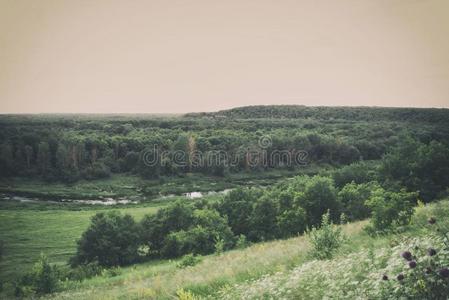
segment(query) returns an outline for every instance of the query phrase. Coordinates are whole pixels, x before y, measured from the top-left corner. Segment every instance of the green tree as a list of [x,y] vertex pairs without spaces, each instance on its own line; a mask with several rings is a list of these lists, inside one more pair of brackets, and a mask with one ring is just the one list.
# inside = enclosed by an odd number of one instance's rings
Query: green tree
[[371,193],[370,198],[366,201],[366,205],[371,209],[371,222],[368,231],[372,233],[381,232],[379,233],[385,232],[397,226],[402,226],[408,224],[414,212],[414,206],[416,202],[418,194],[414,192],[410,193],[403,190],[397,192],[387,191],[380,187],[376,187]]
[[253,241],[261,241],[274,239],[278,236],[279,230],[277,221],[278,211],[278,206],[277,204],[270,195],[266,194],[256,201],[254,205],[254,209],[251,218],[251,229],[248,235],[248,238]]
[[369,208],[366,206],[365,202],[370,198],[372,189],[378,188],[378,186],[374,184],[357,184],[353,182],[345,185],[338,193],[338,199],[341,205],[342,211],[350,220],[357,220],[366,218],[369,216],[370,212]]
[[253,189],[242,188],[238,188],[229,192],[218,205],[217,208],[221,215],[227,216],[228,221],[231,228],[234,234],[238,235],[242,234],[246,235],[249,233],[251,225],[251,220],[250,220],[253,210],[253,205],[256,201],[261,195],[260,191]]
[[78,242],[77,253],[71,260],[73,266],[95,262],[102,266],[107,266],[126,265],[136,261],[138,258],[139,236],[139,229],[138,225],[130,215],[122,215],[117,212],[113,211],[108,213],[98,213],[92,217],[90,226],[82,235]]
[[297,193],[296,200],[301,207],[305,209],[309,226],[310,225],[318,225],[321,220],[321,216],[330,210],[331,219],[336,220],[340,213],[340,205],[337,198],[337,193],[332,179],[316,175],[310,178],[305,177],[301,178],[304,182],[304,190]]
[[37,159],[37,163],[39,170],[42,175],[45,175],[51,167],[51,163],[50,148],[48,143],[46,142],[40,142],[38,146]]

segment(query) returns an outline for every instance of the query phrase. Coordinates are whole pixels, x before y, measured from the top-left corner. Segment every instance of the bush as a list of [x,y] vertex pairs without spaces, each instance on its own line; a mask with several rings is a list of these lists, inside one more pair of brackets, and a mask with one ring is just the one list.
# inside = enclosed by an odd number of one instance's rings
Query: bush
[[179,289],[176,294],[179,300],[195,300],[200,299],[196,297],[192,292],[184,290],[185,289]]
[[178,268],[184,268],[198,264],[202,260],[200,256],[196,256],[192,254],[188,254],[184,256],[183,256],[179,263],[177,265]]
[[375,172],[373,171],[371,166],[364,162],[357,162],[340,168],[331,173],[334,180],[335,184],[338,188],[341,188],[347,184],[354,182],[357,184],[365,183],[375,179]]
[[418,241],[412,241],[408,243],[408,247],[403,251],[391,265],[392,272],[383,274],[383,279],[384,283],[381,287],[381,293],[390,299],[446,299],[449,294],[449,233],[447,229],[439,226],[435,218],[429,219],[430,227],[435,228],[435,234],[431,234],[434,238],[424,245]]
[[119,213],[114,211],[107,213],[98,213],[92,217],[91,223],[89,227],[83,234],[81,238],[78,242],[77,254],[71,260],[72,266],[96,262],[101,266],[109,266],[126,265],[136,261],[140,257],[138,256],[139,240],[139,229],[133,218],[127,214],[123,216]]
[[122,269],[119,267],[111,267],[113,268],[103,269],[101,273],[101,275],[107,277],[114,277],[118,276],[122,274]]
[[300,207],[294,206],[284,211],[279,215],[277,217],[277,223],[279,227],[280,235],[283,237],[290,237],[304,232],[306,228],[306,214],[304,210]]
[[197,209],[193,211],[193,216],[192,225],[185,229],[170,232],[163,240],[163,246],[160,252],[163,257],[176,257],[190,253],[203,255],[212,253],[216,251],[217,237],[221,240],[220,243],[221,251],[229,249],[233,246],[234,235],[227,224],[227,220],[219,215],[219,214],[216,210],[206,209]]
[[247,240],[245,235],[241,234],[242,235],[239,235],[236,242],[236,246],[234,246],[238,249],[242,249],[248,247],[249,243]]
[[225,240],[218,236],[216,236],[215,241],[215,254],[217,254],[218,255],[223,253],[225,245]]
[[103,269],[101,266],[99,266],[97,262],[87,263],[89,264],[80,265],[78,266],[69,270],[67,274],[67,277],[71,280],[81,281],[98,275],[102,273]]
[[159,254],[164,246],[164,241],[170,233],[187,229],[193,225],[193,208],[180,201],[176,201],[175,203],[171,204],[166,208],[162,208],[155,215],[145,215],[140,224],[140,231],[141,242],[149,247],[150,253]]
[[341,231],[341,227],[335,227],[330,220],[330,213],[328,212],[322,216],[321,227],[319,228],[313,227],[308,233],[309,238],[313,248],[310,253],[313,258],[320,259],[331,259],[339,248],[340,248],[345,239]]
[[299,181],[304,181],[304,186],[303,191],[299,192],[296,199],[301,207],[306,211],[307,219],[307,223],[311,225],[319,225],[321,217],[326,211],[330,210],[330,218],[333,220],[337,220],[340,214],[340,205],[337,198],[337,193],[332,179],[330,178],[316,175],[310,178],[306,177],[299,177]]
[[41,254],[40,258],[33,267],[31,271],[22,277],[19,283],[16,287],[15,294],[20,297],[29,296],[34,293],[38,295],[48,294],[56,291],[59,281],[60,272],[56,266],[52,266],[45,255]]
[[396,192],[385,191],[382,187],[378,187],[373,190],[370,197],[365,204],[371,209],[371,224],[365,229],[370,233],[384,233],[399,226],[403,226],[409,224],[414,211],[414,204],[416,203],[417,193],[408,193],[403,190]]
[[368,207],[365,203],[370,198],[371,192],[375,185],[369,184],[357,184],[353,182],[345,185],[338,193],[338,199],[342,206],[342,210],[349,220],[358,220],[363,219],[368,217],[370,213],[370,209]]

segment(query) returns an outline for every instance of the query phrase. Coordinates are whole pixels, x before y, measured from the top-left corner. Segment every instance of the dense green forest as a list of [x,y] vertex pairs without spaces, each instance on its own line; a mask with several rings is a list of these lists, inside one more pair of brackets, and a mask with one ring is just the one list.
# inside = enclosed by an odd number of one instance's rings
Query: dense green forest
[[[39,177],[49,182],[74,182],[82,178],[87,179],[104,178],[113,173],[128,173],[137,174],[145,178],[155,178],[193,172],[219,176],[244,171],[259,171],[269,169],[294,168],[302,165],[289,162],[284,153],[305,152],[302,163],[315,164],[345,165],[362,160],[378,160],[390,149],[407,136],[420,143],[428,144],[432,141],[443,143],[446,147],[449,139],[449,111],[440,109],[343,108],[288,106],[258,106],[240,108],[216,113],[190,114],[184,116],[156,117],[150,115],[126,116],[66,115],[0,116],[0,155],[1,177]],[[144,164],[143,159],[158,162],[152,165]],[[266,145],[261,146],[260,139],[268,139]]]
[[[19,297],[55,292],[63,279],[67,285],[72,281],[85,280],[127,265],[182,258],[178,267],[194,266],[204,256],[275,240],[295,238],[302,234],[308,235],[315,248],[314,259],[332,259],[345,238],[333,229],[333,224],[365,220],[363,232],[371,242],[386,242],[386,236],[419,231],[410,225],[415,215],[415,206],[447,198],[449,189],[449,109],[274,106],[253,106],[211,113],[198,113],[183,115],[6,115],[0,117],[0,182],[4,192],[20,194],[14,183],[33,186],[39,183],[48,189],[80,187],[87,187],[86,182],[95,185],[122,185],[126,178],[138,178],[140,183],[177,184],[189,180],[198,181],[194,187],[206,191],[228,186],[224,183],[232,182],[232,190],[191,201],[184,198],[164,198],[136,204],[136,208],[102,209],[64,204],[16,204],[2,200],[0,208],[5,211],[35,214],[38,210],[87,211],[91,218],[89,223],[83,211],[82,225],[72,232],[78,243],[71,242],[65,260],[70,266],[63,269],[52,266],[43,255],[31,273],[18,273],[9,290]],[[17,263],[9,249],[19,249],[10,235],[0,231],[1,250]],[[263,186],[247,179],[275,172],[279,175]],[[15,265],[2,262],[12,274]],[[446,291],[445,281],[438,288],[438,294]],[[14,228],[14,220],[10,219],[6,228]],[[242,179],[243,183],[235,183],[236,176]],[[52,220],[56,224],[62,220]]]

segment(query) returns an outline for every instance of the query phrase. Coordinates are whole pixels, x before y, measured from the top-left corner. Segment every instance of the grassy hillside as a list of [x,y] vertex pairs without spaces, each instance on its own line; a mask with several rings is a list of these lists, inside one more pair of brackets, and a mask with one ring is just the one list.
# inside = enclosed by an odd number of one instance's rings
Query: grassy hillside
[[308,254],[310,246],[306,237],[302,236],[285,240],[257,244],[241,250],[233,250],[220,255],[205,256],[202,262],[192,267],[178,269],[176,260],[155,261],[150,263],[123,268],[118,276],[102,275],[80,282],[66,282],[61,292],[53,295],[52,299],[172,299],[183,292],[196,297],[238,299],[243,297],[260,299],[264,294],[268,298],[277,298],[281,296],[293,299],[319,299],[330,291],[340,290],[349,292],[355,291],[362,282],[364,287],[371,287],[381,283],[380,276],[385,268],[385,259],[396,259],[400,253],[413,243],[425,246],[429,231],[425,224],[429,216],[435,216],[443,226],[448,226],[449,200],[417,208],[411,224],[399,233],[374,237],[368,236],[362,229],[367,221],[342,225],[348,240],[333,260],[313,261]]

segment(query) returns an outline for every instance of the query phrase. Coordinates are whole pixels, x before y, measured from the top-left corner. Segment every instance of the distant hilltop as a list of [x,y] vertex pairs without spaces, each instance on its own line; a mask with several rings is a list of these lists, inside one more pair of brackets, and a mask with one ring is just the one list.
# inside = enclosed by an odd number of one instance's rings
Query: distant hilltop
[[183,116],[196,118],[199,117],[224,118],[248,119],[271,118],[300,119],[318,119],[323,120],[342,119],[346,120],[369,121],[408,121],[413,122],[417,121],[422,122],[445,122],[449,123],[449,109],[443,108],[411,108],[389,107],[361,107],[338,106],[334,107],[328,106],[281,105],[259,105],[255,106],[248,106],[240,107],[214,112],[188,113]]

